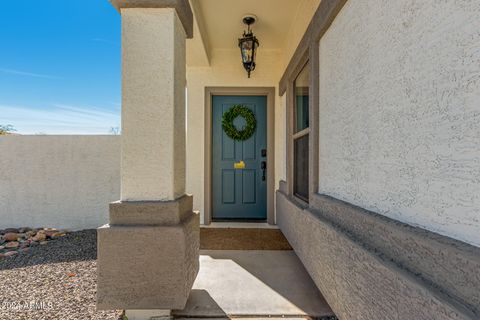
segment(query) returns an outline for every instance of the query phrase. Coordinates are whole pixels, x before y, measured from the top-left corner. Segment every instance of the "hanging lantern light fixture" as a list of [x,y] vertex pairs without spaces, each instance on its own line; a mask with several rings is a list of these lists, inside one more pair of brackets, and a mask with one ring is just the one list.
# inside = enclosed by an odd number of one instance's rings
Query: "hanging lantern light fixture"
[[238,43],[240,48],[242,59],[242,63],[248,74],[248,78],[250,78],[250,73],[255,69],[256,63],[255,64],[256,53],[259,43],[258,39],[254,36],[253,32],[250,27],[256,22],[257,18],[253,15],[246,15],[243,19],[243,23],[246,24],[248,29],[243,33],[243,37],[239,39]]

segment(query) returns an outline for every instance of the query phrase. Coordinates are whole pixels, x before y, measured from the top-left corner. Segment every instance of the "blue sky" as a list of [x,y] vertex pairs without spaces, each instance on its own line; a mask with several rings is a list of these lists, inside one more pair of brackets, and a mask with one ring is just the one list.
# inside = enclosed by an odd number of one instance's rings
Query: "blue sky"
[[121,50],[120,31],[120,16],[107,0],[16,0],[3,2],[0,11],[0,125],[13,125],[20,134],[108,134],[111,127],[120,127]]

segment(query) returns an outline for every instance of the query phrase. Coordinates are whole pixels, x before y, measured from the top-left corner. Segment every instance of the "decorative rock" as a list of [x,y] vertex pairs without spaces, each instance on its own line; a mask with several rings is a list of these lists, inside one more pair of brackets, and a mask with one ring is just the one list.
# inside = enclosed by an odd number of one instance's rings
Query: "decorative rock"
[[30,249],[27,247],[25,248],[23,248],[19,250],[19,251],[23,253],[28,251]]
[[28,227],[22,227],[24,228],[20,228],[19,231],[21,233],[25,233],[31,231],[32,229]]
[[17,233],[20,231],[16,228],[8,228],[3,231],[6,233]]
[[39,231],[32,239],[32,241],[41,242],[46,240],[46,234]]
[[4,240],[9,241],[16,241],[18,238],[18,234],[16,233],[8,232],[10,233],[6,233],[3,237]]
[[25,238],[23,239],[27,238],[27,237],[26,233],[18,233],[17,236],[19,238]]
[[1,253],[0,254],[0,260],[5,257],[5,255]]
[[18,254],[18,252],[16,251],[11,251],[7,252],[3,255],[6,257],[8,257]]
[[34,231],[27,231],[26,234],[27,237],[30,238],[36,235],[36,232]]
[[64,232],[57,232],[55,233],[49,237],[52,239],[57,239],[66,235]]
[[31,244],[29,242],[24,242],[20,244],[20,248],[23,248],[21,249],[26,248]]
[[55,230],[48,230],[46,231],[45,232],[45,233],[48,238],[53,238],[51,237],[59,232]]
[[42,241],[41,240],[40,245],[45,245],[49,242],[45,241]]
[[0,250],[4,250],[5,248],[5,246],[0,246]]
[[12,242],[8,242],[5,246],[5,248],[10,249],[19,247],[20,243],[19,245],[19,242],[15,241],[10,241]]

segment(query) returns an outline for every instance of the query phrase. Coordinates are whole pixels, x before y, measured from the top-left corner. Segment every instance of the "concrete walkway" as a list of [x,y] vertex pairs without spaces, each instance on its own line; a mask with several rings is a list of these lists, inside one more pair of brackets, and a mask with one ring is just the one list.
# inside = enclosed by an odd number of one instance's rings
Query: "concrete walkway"
[[207,250],[201,251],[200,264],[200,270],[187,304],[184,310],[174,312],[174,317],[197,317],[208,318],[249,316],[247,317],[302,317],[307,316],[320,318],[334,314],[314,284],[301,263],[293,251],[241,251]]

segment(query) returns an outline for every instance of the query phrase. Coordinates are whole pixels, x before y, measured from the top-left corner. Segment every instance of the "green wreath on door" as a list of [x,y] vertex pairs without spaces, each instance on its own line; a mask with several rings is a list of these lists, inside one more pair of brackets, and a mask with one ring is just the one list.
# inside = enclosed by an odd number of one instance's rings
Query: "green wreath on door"
[[[254,112],[248,108],[242,105],[233,105],[228,111],[223,114],[222,123],[222,127],[227,136],[234,140],[241,141],[247,140],[255,133],[256,129],[257,123]],[[241,130],[238,130],[234,124],[234,120],[238,117],[242,117],[245,119],[246,123],[245,127]]]

